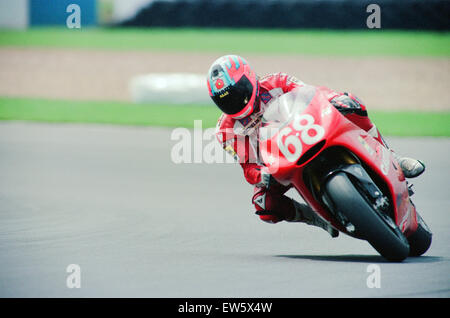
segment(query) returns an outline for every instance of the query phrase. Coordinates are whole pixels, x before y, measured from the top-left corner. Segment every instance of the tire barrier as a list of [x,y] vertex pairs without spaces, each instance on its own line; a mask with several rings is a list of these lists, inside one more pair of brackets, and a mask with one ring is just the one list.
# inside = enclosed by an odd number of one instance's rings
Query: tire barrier
[[156,0],[143,9],[134,17],[120,24],[124,26],[143,27],[212,27],[247,28],[271,28],[356,29],[368,29],[367,21],[372,12],[370,4],[379,6],[381,24],[380,29],[440,30],[450,30],[450,0],[444,0],[284,0],[233,0],[190,0],[168,1]]

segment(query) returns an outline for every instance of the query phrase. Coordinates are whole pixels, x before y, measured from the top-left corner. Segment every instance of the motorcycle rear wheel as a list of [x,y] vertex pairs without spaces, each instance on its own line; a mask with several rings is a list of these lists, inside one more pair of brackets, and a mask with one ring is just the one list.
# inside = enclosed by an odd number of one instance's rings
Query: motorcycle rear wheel
[[326,184],[326,191],[329,198],[334,204],[338,211],[343,214],[348,221],[356,228],[357,232],[361,234],[363,239],[367,240],[379,253],[381,256],[390,261],[400,262],[407,258],[409,253],[409,245],[407,240],[397,227],[396,231],[377,213],[365,197],[358,190],[348,177],[346,173],[340,172],[330,178]]

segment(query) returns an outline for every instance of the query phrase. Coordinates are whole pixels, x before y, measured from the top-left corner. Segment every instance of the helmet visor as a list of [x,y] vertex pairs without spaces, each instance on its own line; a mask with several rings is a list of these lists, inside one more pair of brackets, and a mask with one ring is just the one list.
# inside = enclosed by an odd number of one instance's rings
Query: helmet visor
[[231,115],[235,114],[241,111],[248,103],[251,99],[253,90],[253,86],[248,78],[244,75],[237,83],[228,87],[214,96],[212,98],[216,105],[225,113]]

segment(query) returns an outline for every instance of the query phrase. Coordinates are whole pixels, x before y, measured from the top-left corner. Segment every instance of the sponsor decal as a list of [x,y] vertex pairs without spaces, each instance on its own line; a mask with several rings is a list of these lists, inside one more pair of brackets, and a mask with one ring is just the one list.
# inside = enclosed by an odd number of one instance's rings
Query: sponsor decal
[[265,199],[266,193],[263,194],[257,197],[254,201],[255,203],[263,209],[265,209]]
[[374,149],[372,149],[365,139],[361,136],[358,136],[358,140],[366,150],[371,156],[375,153]]
[[224,86],[224,84],[223,80],[219,78],[219,79],[216,80],[215,85],[218,90],[221,90]]
[[251,120],[251,117],[250,116],[240,119],[239,120],[239,121],[244,127],[248,125]]
[[258,127],[259,127],[259,123],[261,122],[261,117],[257,116],[254,118],[250,118],[250,122],[248,122],[247,126],[244,127],[244,131],[243,131],[245,135],[251,135],[254,129]]
[[260,97],[263,103],[267,104],[272,98],[271,94],[267,92],[265,92],[261,94]]
[[239,158],[237,154],[232,145],[228,145],[225,148],[224,147],[225,151],[231,155],[236,161],[239,161]]
[[383,174],[387,175],[389,171],[390,163],[390,152],[386,148],[382,146],[381,148],[382,152],[382,160],[381,165],[380,167]]

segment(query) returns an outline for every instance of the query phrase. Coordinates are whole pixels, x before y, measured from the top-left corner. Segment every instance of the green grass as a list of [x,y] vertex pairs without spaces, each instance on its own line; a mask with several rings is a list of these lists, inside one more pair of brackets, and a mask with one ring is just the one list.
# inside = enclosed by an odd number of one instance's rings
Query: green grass
[[137,104],[122,102],[53,100],[26,98],[14,98],[0,97],[0,120],[18,120],[47,122],[70,123],[101,123],[106,124],[156,126],[167,127],[185,127],[192,128],[194,125],[194,120],[203,120],[203,127],[214,127],[221,112],[215,107],[192,105]]
[[[13,98],[0,97],[0,120],[16,120],[65,123],[93,123],[127,125],[175,127],[183,127],[192,128],[195,120],[202,120],[202,128],[214,127],[221,112],[216,107],[188,105],[163,105],[157,104],[145,105],[117,102],[102,102],[53,100],[39,99]],[[441,136],[450,137],[450,112],[401,112],[371,111],[370,116],[384,135],[397,136]]]
[[439,137],[441,136],[450,137],[450,111],[434,112],[410,111],[397,111],[393,112],[383,111],[379,111],[373,112],[369,111],[369,116],[371,119],[377,126],[382,134],[394,136],[430,136]]
[[82,29],[50,28],[39,28],[25,31],[0,30],[0,46],[45,47],[120,50],[151,50],[191,52],[207,52],[244,54],[248,53],[277,54],[284,53],[289,54],[351,56],[429,56],[433,57],[450,56],[450,33],[375,30],[351,31],[289,30],[244,30],[222,29],[164,29],[158,28],[146,29],[86,28]]

